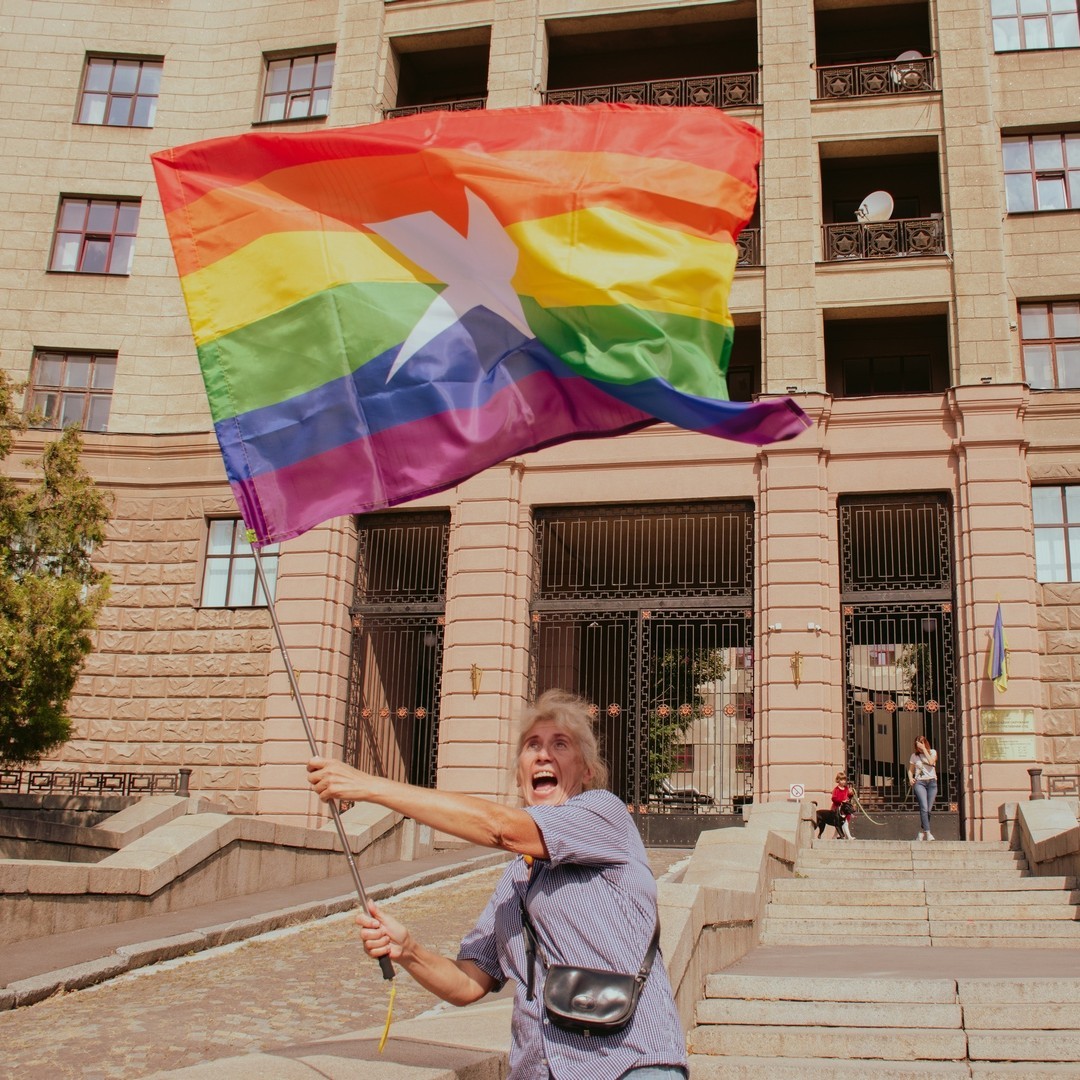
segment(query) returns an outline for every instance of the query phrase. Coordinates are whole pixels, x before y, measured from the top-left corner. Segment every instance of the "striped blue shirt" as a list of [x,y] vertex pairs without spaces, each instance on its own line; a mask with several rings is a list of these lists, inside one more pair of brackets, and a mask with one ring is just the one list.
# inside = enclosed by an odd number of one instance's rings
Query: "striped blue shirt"
[[623,802],[611,792],[595,790],[581,793],[559,806],[527,807],[541,831],[551,859],[534,863],[531,871],[521,856],[508,866],[474,929],[462,941],[459,958],[471,960],[501,985],[512,978],[516,983],[510,1061],[512,1080],[616,1080],[632,1067],[648,1065],[686,1065],[685,1041],[666,970],[658,953],[631,1023],[621,1031],[607,1036],[582,1036],[556,1028],[543,1015],[542,988],[545,971],[542,958],[537,956],[533,1001],[526,1000],[526,951],[518,897],[524,896],[543,951],[551,962],[633,973],[640,968],[655,928],[658,893],[640,836]]

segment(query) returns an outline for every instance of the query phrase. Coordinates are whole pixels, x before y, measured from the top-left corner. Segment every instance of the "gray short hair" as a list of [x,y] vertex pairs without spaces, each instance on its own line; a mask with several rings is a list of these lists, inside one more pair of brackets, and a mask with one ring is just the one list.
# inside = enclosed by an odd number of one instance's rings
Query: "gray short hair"
[[517,758],[519,758],[526,740],[536,723],[542,720],[551,721],[557,729],[573,739],[591,776],[585,783],[584,789],[602,789],[608,787],[609,771],[606,762],[601,758],[594,728],[592,708],[585,700],[564,690],[552,689],[542,694],[536,702],[527,708],[522,718],[517,744]]

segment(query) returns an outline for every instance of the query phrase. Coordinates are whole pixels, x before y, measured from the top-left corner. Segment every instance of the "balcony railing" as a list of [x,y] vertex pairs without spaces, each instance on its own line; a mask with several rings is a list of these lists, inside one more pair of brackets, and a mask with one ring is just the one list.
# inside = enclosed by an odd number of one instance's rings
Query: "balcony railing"
[[384,119],[441,111],[472,111],[486,108],[486,97],[478,97],[416,106],[412,106],[384,109],[383,113]]
[[117,771],[97,771],[14,769],[0,770],[0,793],[42,795],[106,795],[123,796],[170,793],[185,796],[189,795],[190,768],[182,768],[172,773],[141,773]]
[[736,242],[736,246],[738,254],[736,266],[755,267],[761,266],[761,230],[757,228],[747,228],[742,230]]
[[916,256],[940,255],[945,253],[943,221],[940,217],[925,217],[866,223],[852,222],[823,225],[825,262]]
[[726,109],[759,104],[759,76],[757,71],[752,72],[633,82],[545,91],[541,94],[544,104],[560,104],[583,105],[606,102],[666,106],[712,106]]
[[934,60],[931,56],[912,59],[826,66],[817,69],[818,99],[828,99],[901,95],[935,90]]

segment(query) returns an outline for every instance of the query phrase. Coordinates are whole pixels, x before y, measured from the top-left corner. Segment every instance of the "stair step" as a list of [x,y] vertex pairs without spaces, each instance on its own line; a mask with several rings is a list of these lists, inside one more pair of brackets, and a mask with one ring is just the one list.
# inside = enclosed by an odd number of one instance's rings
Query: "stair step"
[[1077,908],[1065,900],[1059,903],[1043,902],[1019,903],[1010,897],[995,897],[988,893],[980,902],[935,902],[926,898],[931,920],[960,921],[973,919],[982,921],[987,919],[1017,921],[1031,920],[1076,921],[1078,916]]
[[962,873],[951,875],[938,873],[934,874],[922,872],[919,877],[928,893],[937,892],[1008,892],[1033,890],[1042,891],[1065,891],[1067,879],[1053,878],[1048,879],[1007,874],[980,874]]
[[[876,932],[840,933],[833,931],[816,933],[812,932],[790,933],[783,929],[770,930],[766,928],[761,937],[759,944],[773,946],[821,946],[854,945],[881,946],[885,944],[895,945],[899,942],[894,938],[883,940]],[[922,933],[903,943],[919,946],[930,946],[932,942],[929,934]],[[977,940],[963,939],[963,947],[974,947],[983,943]],[[1018,943],[1017,945],[1030,945],[1037,948],[1038,942]],[[1048,939],[1056,947],[1060,947],[1060,940]],[[990,940],[985,944],[994,944]]]
[[879,1003],[871,1002],[834,1001],[827,998],[809,1001],[742,1000],[706,998],[698,1003],[695,1018],[698,1025],[724,1025],[841,1028],[910,1029],[913,1010],[917,1010],[919,1027],[926,1029],[958,1029],[963,1025],[960,1004],[929,1004],[908,1002]]
[[895,882],[896,886],[901,888],[876,890],[862,889],[838,892],[834,886],[819,885],[817,881],[795,881],[792,877],[772,882],[772,904],[797,904],[801,907],[819,907],[823,909],[830,907],[890,907],[899,902],[909,904],[922,904],[924,899],[921,881]]
[[904,917],[878,921],[873,918],[853,918],[822,915],[818,918],[808,918],[803,910],[796,917],[775,919],[770,906],[766,913],[765,928],[767,933],[777,930],[789,935],[805,932],[811,934],[831,933],[841,935],[855,934],[872,935],[878,940],[892,938],[929,937],[931,926],[927,918],[925,909],[908,909]]
[[967,1042],[963,1031],[933,1029],[870,1031],[857,1027],[803,1027],[797,1028],[730,1025],[709,1025],[693,1029],[690,1042],[694,1053],[755,1057],[881,1059],[894,1061],[906,1059],[910,1062],[929,1060],[963,1060],[967,1053]]
[[1080,988],[1077,988],[1075,999],[1069,1003],[989,1004],[976,1004],[965,1002],[963,1008],[964,1025],[970,1030],[999,1030],[1004,1024],[1010,1031],[1019,1032],[1062,1030],[1080,1031]]
[[958,996],[966,1004],[995,1004],[1009,1006],[1016,1004],[1074,1004],[1080,1001],[1080,973],[1077,978],[975,979],[960,979],[957,983]]
[[799,866],[795,875],[800,880],[836,882],[841,874],[845,885],[863,886],[870,883],[888,881],[919,880],[935,885],[941,882],[954,881],[971,889],[992,888],[994,882],[1018,882],[1032,880],[1019,871],[1013,870],[993,871],[978,867],[954,868],[948,866],[901,870],[894,868],[856,868],[846,865],[838,865],[825,872]]
[[918,901],[905,905],[860,905],[853,902],[842,904],[831,900],[816,909],[806,904],[790,904],[774,901],[767,906],[766,920],[805,920],[812,919],[828,922],[838,927],[846,927],[853,921],[889,921],[903,924],[925,922],[927,918],[926,908]]
[[[691,1075],[695,1080],[871,1080],[864,1061],[796,1058],[781,1060],[740,1056],[712,1057],[694,1053],[689,1059]],[[919,1063],[917,1076],[931,1080],[969,1080],[972,1074],[964,1062],[923,1061]],[[876,1060],[873,1066],[872,1080],[913,1080],[912,1062]],[[1042,1072],[1023,1073],[1023,1077],[1042,1078]],[[1077,1080],[1073,1074],[1068,1080]]]
[[[1064,943],[1080,941],[1080,923],[1073,920],[1017,920],[1013,921],[973,919],[951,921],[939,918],[932,911],[929,924],[931,935],[936,938],[947,937],[1054,938],[1060,939]],[[1021,940],[1016,943],[1023,946],[1027,941]],[[1006,944],[1003,939],[999,944]]]
[[946,882],[935,882],[928,887],[920,882],[926,890],[927,902],[958,904],[972,904],[1008,902],[1029,903],[1058,903],[1080,905],[1080,891],[1066,889],[1062,879],[1026,878],[1014,882],[1007,880],[999,883],[997,887],[966,890],[959,888],[949,888]]
[[971,1080],[1077,1080],[1078,1071],[1075,1063],[1066,1062],[978,1062],[969,1062]]
[[968,1057],[973,1061],[1004,1061],[1067,1062],[1080,1064],[1080,1031],[1030,1031],[974,1030],[968,1029],[967,1033]]
[[954,936],[932,936],[932,945],[939,947],[974,949],[979,948],[1010,949],[1047,949],[1060,950],[1064,948],[1077,948],[1076,943],[1052,936],[1041,936],[1028,938],[991,936],[958,937]]
[[[826,999],[836,1002],[850,1002],[950,1004],[956,1001],[956,985],[952,979],[881,979],[874,977],[816,977],[811,980],[801,976],[763,975],[747,975],[719,972],[706,976],[705,995],[712,999],[759,998],[765,1000],[784,1000],[801,1001]],[[995,994],[1012,995],[1018,993],[1013,982],[991,980],[995,985]],[[1056,987],[1044,991],[1058,996],[1046,1000],[1069,1000],[1065,986]],[[1046,980],[1047,982],[1072,984],[1067,980]],[[999,1000],[1012,1000],[1008,996]]]

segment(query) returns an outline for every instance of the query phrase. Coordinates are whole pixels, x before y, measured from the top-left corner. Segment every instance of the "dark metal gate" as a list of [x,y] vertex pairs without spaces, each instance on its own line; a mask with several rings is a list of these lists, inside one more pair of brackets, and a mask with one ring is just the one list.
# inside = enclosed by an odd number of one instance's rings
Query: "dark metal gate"
[[924,734],[938,751],[939,790],[934,815],[934,833],[943,839],[960,837],[962,793],[958,687],[956,675],[950,502],[946,495],[846,497],[840,500],[842,615],[845,673],[845,731],[846,765],[869,817],[881,822],[860,819],[860,835],[914,837],[917,808],[906,777],[916,735]]
[[358,525],[357,579],[351,609],[353,630],[348,702],[344,743],[344,760],[366,771],[423,786],[434,786],[436,777],[449,520],[447,513],[404,513],[363,516]]
[[537,530],[532,684],[534,695],[554,686],[577,692],[593,704],[602,751],[611,771],[610,788],[627,802],[648,844],[692,844],[701,829],[742,822],[737,810],[753,796],[753,654],[752,583],[753,517],[751,504],[703,503],[539,509],[535,516]]

